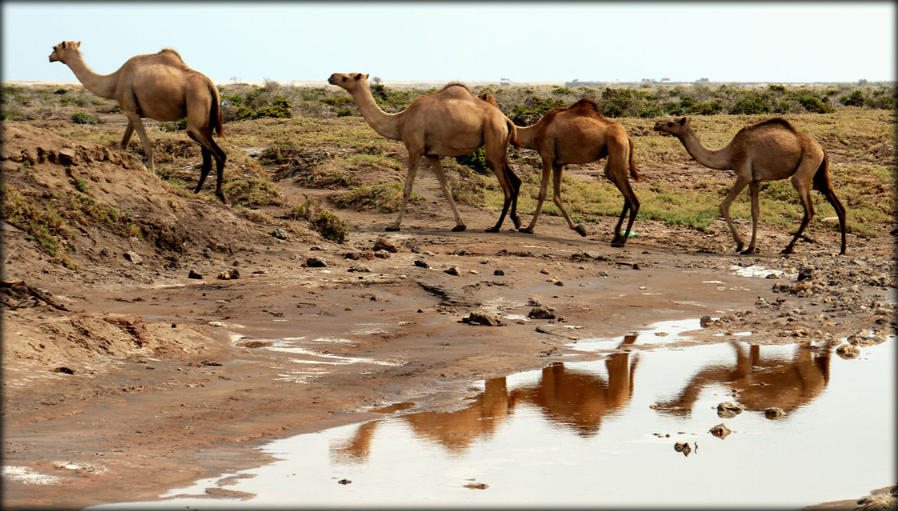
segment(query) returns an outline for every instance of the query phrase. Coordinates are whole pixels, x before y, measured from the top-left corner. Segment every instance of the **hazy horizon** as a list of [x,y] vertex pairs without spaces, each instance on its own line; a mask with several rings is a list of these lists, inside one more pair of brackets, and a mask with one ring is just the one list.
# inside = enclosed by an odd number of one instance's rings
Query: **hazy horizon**
[[[386,82],[497,82],[503,77],[515,82],[565,82],[569,81],[636,82],[646,79],[691,82],[707,77],[711,82],[768,82],[785,83],[893,81],[895,72],[895,6],[890,2],[854,3],[517,3],[181,3],[45,3],[3,2],[3,80],[77,82],[70,68],[46,60],[54,45],[64,40],[80,41],[85,61],[96,73],[111,74],[130,57],[170,47],[179,51],[189,65],[217,82],[324,81],[333,72],[365,72]],[[137,22],[152,28],[134,28]]]

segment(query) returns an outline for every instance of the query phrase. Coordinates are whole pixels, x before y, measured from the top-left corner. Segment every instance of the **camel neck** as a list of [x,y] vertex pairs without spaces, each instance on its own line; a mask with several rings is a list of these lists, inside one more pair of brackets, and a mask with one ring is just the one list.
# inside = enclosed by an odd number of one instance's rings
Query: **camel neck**
[[711,150],[705,147],[691,128],[688,128],[683,135],[677,135],[689,154],[699,163],[707,167],[720,170],[724,170],[731,169],[730,156],[730,145],[718,150]]
[[533,126],[523,127],[516,126],[516,137],[518,142],[521,147],[531,149],[538,149],[535,145],[536,123]]
[[108,75],[97,74],[87,66],[80,54],[78,54],[67,62],[66,62],[77,78],[84,86],[87,90],[96,95],[105,98],[114,98],[118,75],[119,71]]
[[397,140],[401,140],[400,126],[401,114],[389,114],[381,110],[376,103],[371,92],[370,87],[364,86],[357,89],[350,94],[355,100],[362,115],[371,127],[379,134],[389,139]]

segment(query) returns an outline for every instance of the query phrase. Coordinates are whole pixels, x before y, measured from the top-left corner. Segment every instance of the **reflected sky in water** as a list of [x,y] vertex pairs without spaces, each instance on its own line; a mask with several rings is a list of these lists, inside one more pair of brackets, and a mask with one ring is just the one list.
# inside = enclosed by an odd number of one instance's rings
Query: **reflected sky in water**
[[[332,505],[391,506],[665,506],[798,506],[857,497],[894,482],[894,337],[882,345],[863,348],[859,359],[843,360],[825,345],[753,346],[743,341],[675,348],[657,348],[659,339],[645,333],[605,343],[604,348],[626,347],[600,360],[569,362],[479,383],[483,390],[451,411],[415,413],[413,408],[373,421],[275,441],[264,448],[283,461],[239,473],[253,475],[223,488],[256,494],[250,501],[194,499],[232,473],[167,494],[180,497],[153,505],[206,507],[302,505],[316,507]],[[732,419],[719,418],[716,407],[722,401],[740,402],[747,409]],[[721,440],[707,430],[722,422],[734,432]],[[773,406],[787,411],[779,421],[765,418],[764,409]],[[687,457],[674,450],[675,441],[697,446]]]

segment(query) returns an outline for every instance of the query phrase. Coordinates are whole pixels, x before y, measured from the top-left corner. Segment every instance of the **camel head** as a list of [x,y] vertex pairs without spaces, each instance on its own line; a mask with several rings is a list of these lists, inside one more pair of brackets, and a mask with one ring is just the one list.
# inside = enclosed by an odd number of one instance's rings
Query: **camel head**
[[65,63],[69,56],[75,54],[79,54],[80,42],[64,41],[53,47],[53,51],[49,56],[49,62],[53,62],[60,61]]
[[690,127],[690,119],[686,117],[682,117],[680,118],[670,118],[657,121],[654,127],[654,131],[658,131],[664,134],[670,134],[676,136],[678,136]]
[[368,87],[367,79],[369,75],[360,73],[351,73],[347,74],[339,73],[334,73],[329,77],[328,82],[333,85],[341,87],[351,93],[363,86]]

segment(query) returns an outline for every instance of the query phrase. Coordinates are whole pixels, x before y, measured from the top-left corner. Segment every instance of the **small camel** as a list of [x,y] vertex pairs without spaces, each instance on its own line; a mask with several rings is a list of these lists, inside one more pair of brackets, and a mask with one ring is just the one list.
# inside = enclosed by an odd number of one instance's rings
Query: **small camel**
[[[633,160],[633,142],[621,125],[603,116],[594,101],[582,99],[570,106],[551,110],[534,125],[527,127],[516,126],[516,138],[521,147],[537,150],[541,156],[543,168],[537,206],[530,224],[520,231],[532,234],[546,197],[550,172],[553,177],[553,201],[561,211],[570,228],[576,231],[582,236],[586,236],[586,228],[581,224],[575,225],[563,205],[561,198],[561,182],[564,165],[588,163],[606,157],[605,176],[620,190],[625,200],[621,215],[615,229],[611,246],[623,248],[628,238],[640,204],[629,182],[628,173],[637,181],[641,179]],[[624,235],[620,232],[623,221],[629,211],[629,219]]]
[[349,74],[333,73],[327,81],[346,90],[356,102],[363,117],[376,132],[389,139],[402,140],[408,151],[408,167],[399,214],[395,222],[386,228],[387,231],[398,231],[411,192],[421,156],[427,157],[454,214],[456,223],[452,231],[464,231],[466,227],[459,214],[443,169],[438,158],[442,156],[458,156],[470,153],[485,144],[487,165],[496,173],[504,194],[503,208],[498,222],[486,232],[498,232],[511,205],[510,216],[516,228],[521,224],[515,209],[520,181],[507,164],[506,147],[514,137],[514,125],[499,109],[475,97],[465,85],[458,83],[450,83],[437,92],[419,97],[403,111],[393,114],[386,113],[377,106],[367,80],[368,74],[355,73]]
[[65,41],[54,46],[49,58],[50,62],[60,61],[69,67],[86,89],[97,96],[116,100],[127,117],[128,123],[121,144],[125,149],[135,128],[140,138],[151,170],[155,173],[152,143],[145,132],[141,117],[147,117],[161,121],[175,121],[187,117],[187,135],[201,145],[202,161],[201,175],[194,193],[199,192],[211,168],[211,158],[215,157],[217,169],[217,182],[215,195],[223,202],[222,181],[226,155],[212,138],[213,131],[223,137],[219,91],[208,77],[186,66],[179,54],[173,49],[164,49],[154,54],[139,55],[131,58],[114,73],[106,75],[97,74],[86,65],[80,52],[80,42]]
[[[828,172],[828,157],[825,151],[813,137],[798,131],[787,121],[781,118],[774,118],[742,128],[727,146],[718,150],[710,150],[704,147],[692,129],[688,117],[656,121],[654,129],[677,137],[692,157],[699,163],[710,168],[721,170],[735,170],[736,182],[719,207],[737,245],[737,250],[746,255],[755,251],[759,209],[759,183],[763,181],[790,178],[800,198],[804,211],[802,222],[790,243],[782,251],[783,255],[792,253],[794,246],[815,213],[809,192],[813,189],[819,190],[833,207],[839,219],[841,231],[841,255],[846,253],[846,211],[833,191]],[[744,244],[729,216],[729,205],[746,185],[750,185],[752,222],[752,233],[749,246],[743,251]]]

